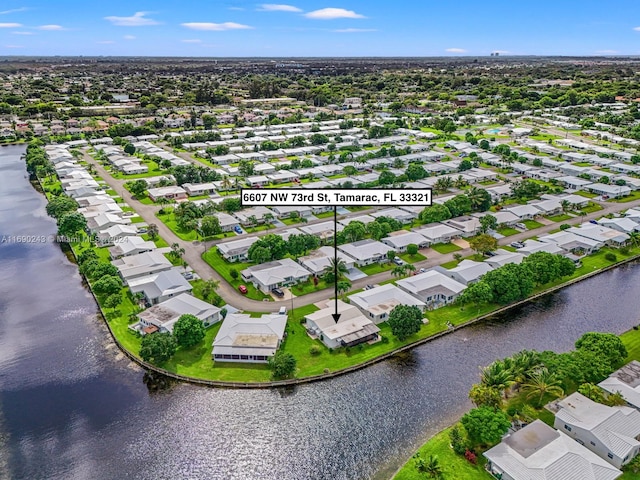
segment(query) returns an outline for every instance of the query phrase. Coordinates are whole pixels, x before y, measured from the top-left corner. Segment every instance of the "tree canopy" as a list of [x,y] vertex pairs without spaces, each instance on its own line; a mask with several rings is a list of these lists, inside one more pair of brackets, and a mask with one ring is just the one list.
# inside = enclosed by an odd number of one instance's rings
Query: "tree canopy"
[[401,341],[403,341],[410,336],[420,331],[420,329],[423,323],[423,317],[422,313],[418,307],[413,305],[398,305],[390,312],[389,316],[388,323],[394,336],[395,336]]

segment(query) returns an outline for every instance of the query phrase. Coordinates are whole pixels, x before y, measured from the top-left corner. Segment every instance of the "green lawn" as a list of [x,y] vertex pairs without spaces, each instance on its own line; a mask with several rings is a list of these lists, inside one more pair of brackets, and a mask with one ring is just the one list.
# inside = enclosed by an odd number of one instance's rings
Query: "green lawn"
[[383,263],[376,263],[362,267],[358,267],[361,271],[367,275],[372,275],[390,270],[394,268],[395,264],[388,262]]
[[427,257],[419,253],[412,255],[408,253],[404,253],[402,254],[398,254],[399,257],[406,262],[410,264],[411,264],[422,261],[422,260],[426,260]]
[[314,216],[320,219],[325,218],[333,217],[333,211],[329,211],[327,212],[320,213],[318,214],[314,214]]
[[528,230],[530,230],[541,227],[544,225],[534,220],[524,220],[522,223],[526,226]]
[[[484,468],[485,459],[481,455],[477,455],[478,465],[473,465],[462,456],[456,454],[450,446],[449,432],[451,427],[437,434],[433,437],[418,450],[417,454],[426,460],[431,455],[436,456],[442,469],[443,479],[468,480],[489,480],[494,478]],[[427,475],[419,473],[416,468],[416,458],[412,457],[393,478],[396,480],[421,480],[429,478]]]
[[571,215],[565,214],[560,214],[558,215],[545,217],[548,219],[554,222],[559,222],[567,220],[573,218]]
[[330,286],[333,287],[333,283],[329,285],[323,280],[319,280],[318,284],[314,286],[313,280],[309,279],[311,280],[294,285],[289,288],[293,293],[297,297],[320,290],[327,288]]
[[442,254],[446,254],[458,251],[462,249],[462,248],[452,243],[437,243],[439,244],[435,244],[431,245],[431,248],[438,252]]
[[629,202],[640,199],[640,191],[638,190],[632,192],[630,195],[612,200],[612,202],[619,203],[624,203]]
[[161,215],[162,214],[156,214],[157,217],[173,232],[180,238],[186,241],[190,241],[199,240],[200,238],[199,234],[194,230],[189,231],[185,231],[178,226],[173,213]]
[[269,300],[273,300],[270,295],[266,295],[256,288],[250,283],[243,280],[240,275],[235,281],[229,272],[234,269],[239,273],[243,270],[254,264],[250,263],[243,263],[239,262],[231,263],[226,261],[217,251],[217,247],[214,247],[202,255],[202,258],[232,286],[237,288],[241,285],[245,285],[248,290],[247,297],[258,300],[268,299]]
[[576,191],[575,194],[588,198],[594,198],[598,196],[597,194],[580,190],[581,191]]
[[505,228],[501,228],[497,229],[497,232],[506,237],[506,236],[510,236],[519,233],[519,231],[513,228],[509,227],[503,227]]
[[588,214],[602,210],[603,208],[601,205],[590,201],[589,205],[579,210],[581,211]]

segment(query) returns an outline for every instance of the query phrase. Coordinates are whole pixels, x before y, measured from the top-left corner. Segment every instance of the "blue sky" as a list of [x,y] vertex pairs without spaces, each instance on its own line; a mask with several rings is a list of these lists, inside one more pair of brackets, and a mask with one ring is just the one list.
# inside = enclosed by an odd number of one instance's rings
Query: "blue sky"
[[454,3],[444,0],[308,0],[277,3],[260,3],[241,0],[180,0],[132,1],[114,0],[103,2],[67,0],[2,0],[0,8],[0,55],[122,55],[145,56],[388,56],[410,56],[487,55],[492,51],[517,55],[640,55],[640,3],[636,0],[583,0],[576,2],[541,0],[533,1],[501,0],[460,0]]

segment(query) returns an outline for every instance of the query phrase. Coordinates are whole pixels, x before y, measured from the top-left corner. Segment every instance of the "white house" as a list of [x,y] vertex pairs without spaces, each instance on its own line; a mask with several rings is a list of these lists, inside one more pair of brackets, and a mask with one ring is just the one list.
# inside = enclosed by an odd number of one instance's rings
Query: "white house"
[[598,384],[603,389],[610,393],[614,393],[619,392],[629,404],[640,410],[640,362],[634,360],[613,373],[609,377]]
[[235,262],[239,261],[242,262],[248,260],[247,256],[249,249],[258,239],[258,237],[244,237],[239,239],[221,243],[217,245],[218,250],[222,257],[229,262]]
[[494,251],[495,255],[491,257],[484,260],[484,264],[485,263],[496,269],[507,264],[513,263],[516,264],[520,264],[524,258],[524,254],[517,252],[512,252],[507,250],[501,249]]
[[132,293],[142,292],[147,302],[152,304],[156,304],[182,293],[191,292],[192,287],[176,269],[170,269],[153,274],[133,279],[128,282]]
[[397,252],[405,252],[408,245],[414,244],[418,246],[418,248],[425,248],[429,246],[429,241],[423,236],[416,232],[411,232],[404,230],[393,232],[391,232],[388,237],[382,238],[381,242],[391,247]]
[[310,277],[311,273],[301,265],[289,258],[282,259],[249,267],[241,272],[242,277],[247,281],[251,281],[255,287],[267,294],[275,288],[292,285],[306,280]]
[[188,196],[197,196],[214,193],[216,191],[216,187],[213,183],[209,182],[210,183],[200,183],[198,184],[186,183],[182,185]]
[[125,256],[129,256],[151,251],[156,249],[155,243],[151,241],[145,241],[142,237],[136,236],[125,236],[116,241],[113,247],[109,247],[109,252],[112,259],[116,259]]
[[126,256],[110,262],[118,268],[119,273],[126,285],[128,285],[129,281],[135,278],[146,276],[170,269],[173,267],[170,261],[161,253],[157,250],[153,250],[135,255]]
[[148,189],[149,198],[155,202],[162,198],[169,200],[182,200],[187,198],[187,193],[182,187],[178,186],[167,186],[163,187],[152,188]]
[[397,281],[397,286],[422,301],[430,308],[437,308],[453,302],[467,286],[435,270],[430,270],[426,272]]
[[447,269],[440,267],[435,267],[439,272],[450,277],[458,282],[468,286],[470,284],[477,282],[480,278],[480,277],[493,269],[490,264],[483,262],[477,262],[470,260],[462,260],[457,266],[451,269]]
[[318,338],[329,348],[349,347],[377,339],[380,329],[369,319],[363,315],[357,307],[345,303],[339,300],[338,304],[339,322],[335,322],[332,316],[335,312],[335,301],[328,301],[325,308],[309,314],[305,315],[307,332],[314,338]]
[[349,296],[350,303],[358,307],[363,314],[372,320],[376,324],[386,321],[391,311],[398,305],[413,305],[418,307],[421,311],[425,311],[426,305],[424,302],[392,284],[387,284],[368,290],[363,291]]
[[480,232],[481,228],[480,222],[478,217],[473,216],[462,216],[447,220],[443,223],[448,226],[456,229],[461,232],[461,237],[468,237],[473,236]]
[[518,217],[520,220],[531,219],[535,218],[536,216],[541,215],[541,211],[533,205],[526,204],[528,205],[514,205],[503,209],[502,211],[506,211],[511,213]]
[[193,315],[203,322],[205,327],[209,326],[221,320],[220,313],[221,309],[208,303],[194,297],[187,293],[183,293],[153,306],[137,314],[140,324],[140,331],[145,334],[155,332],[155,331],[172,333],[174,325],[182,315],[188,314]]
[[634,408],[623,406],[612,407],[595,402],[576,391],[564,399],[558,402],[559,409],[555,416],[554,427],[577,441],[612,465],[618,468],[628,463],[637,455],[640,448],[640,443],[636,438],[640,436],[640,412]]
[[462,232],[454,227],[438,223],[432,223],[420,228],[413,229],[414,232],[426,238],[430,245],[438,243],[449,243],[451,240],[462,237]]
[[631,188],[625,185],[614,185],[598,183],[594,183],[586,187],[588,191],[602,196],[606,196],[610,198],[617,198],[625,196],[630,195],[632,191]]
[[504,438],[500,443],[483,454],[488,459],[487,470],[497,478],[504,480],[566,480],[570,478],[584,480],[614,480],[620,476],[622,472],[605,461],[598,456],[563,433],[552,428],[540,420],[534,422]]
[[[331,260],[334,258],[335,254],[334,248],[329,246],[323,246],[311,253],[310,255],[298,258],[299,263],[313,274],[315,275],[319,275],[323,273],[327,267],[331,266]],[[355,260],[349,256],[338,250],[337,255],[339,260],[341,260],[345,265],[347,269],[353,268]]]
[[97,240],[101,246],[107,246],[112,245],[124,237],[129,236],[137,236],[137,228],[133,225],[122,225],[118,224],[105,229],[100,231],[97,236]]
[[214,340],[212,355],[214,361],[219,362],[267,363],[269,358],[274,356],[284,337],[287,318],[287,315],[266,314],[256,318],[244,313],[230,313],[225,318]]
[[369,265],[387,260],[387,252],[392,251],[394,249],[381,242],[371,239],[366,239],[338,246],[338,249],[349,256],[354,259],[356,265],[361,266]]

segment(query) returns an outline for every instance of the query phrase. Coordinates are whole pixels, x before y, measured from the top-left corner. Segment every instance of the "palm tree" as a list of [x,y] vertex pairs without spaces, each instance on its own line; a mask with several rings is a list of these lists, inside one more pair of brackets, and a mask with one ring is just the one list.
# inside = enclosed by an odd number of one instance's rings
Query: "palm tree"
[[562,211],[565,213],[570,210],[571,210],[571,203],[567,200],[562,200],[561,203]]
[[393,276],[399,278],[405,276],[407,273],[407,268],[408,264],[403,264],[397,266],[393,268],[392,272],[391,272]]
[[540,405],[545,395],[551,395],[554,397],[558,397],[563,395],[564,391],[561,387],[561,380],[553,373],[549,372],[547,368],[543,367],[531,375],[528,381],[522,385],[522,389],[527,392],[527,398],[538,397],[537,404]]
[[221,182],[221,186],[223,190],[227,191],[231,189],[232,185],[232,183],[229,177],[230,176],[225,175],[222,179]]
[[324,279],[328,283],[332,283],[335,279],[335,274],[337,271],[337,276],[339,281],[349,271],[343,259],[338,258],[336,264],[336,259],[333,257],[329,259],[329,264],[325,268],[323,274]]
[[420,457],[416,460],[416,468],[419,473],[426,474],[430,478],[439,479],[443,479],[443,472],[437,456],[431,455],[426,460]]
[[267,224],[267,228],[269,228],[273,227],[272,222],[274,219],[275,218],[273,214],[272,213],[268,213],[264,215],[263,218],[265,221],[266,226]]
[[639,232],[634,231],[629,233],[630,241],[631,244],[635,246],[638,246],[636,245],[640,244],[640,232]]
[[480,210],[483,205],[485,201],[485,191],[475,186],[468,190],[466,194],[469,199],[471,203],[471,206],[474,211]]
[[450,177],[442,177],[438,178],[434,185],[434,190],[435,188],[436,192],[443,193],[450,189],[452,187],[452,183],[453,183]]
[[462,175],[459,175],[454,182],[454,187],[458,189],[460,189],[468,185],[467,181],[466,181]]
[[171,250],[170,254],[175,258],[177,259],[183,257],[181,256],[185,254],[185,249],[181,247],[178,243],[175,243],[171,245]]
[[486,367],[482,368],[481,373],[481,383],[486,386],[495,388],[499,391],[504,392],[514,383],[512,372],[507,367],[504,362],[498,360]]

